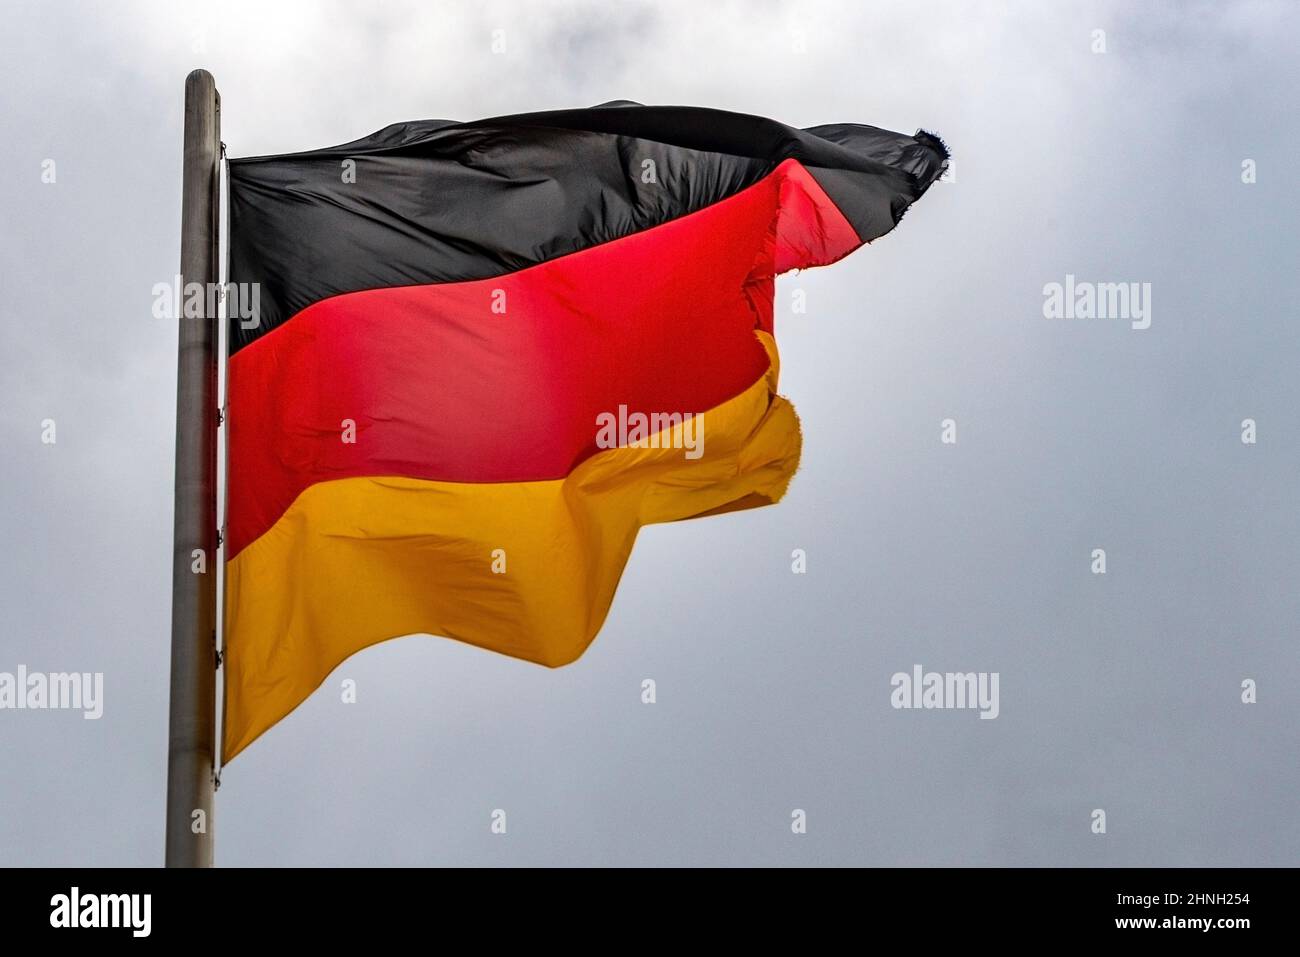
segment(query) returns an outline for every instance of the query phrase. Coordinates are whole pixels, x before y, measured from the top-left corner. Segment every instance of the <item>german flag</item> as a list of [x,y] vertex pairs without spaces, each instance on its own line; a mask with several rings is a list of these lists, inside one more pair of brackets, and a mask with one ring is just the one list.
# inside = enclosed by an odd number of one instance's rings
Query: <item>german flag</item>
[[621,101],[594,108],[509,116],[475,122],[427,121],[397,124],[347,145],[303,153],[230,160],[230,280],[257,284],[257,315],[229,318],[224,761],[228,761],[309,695],[346,657],[378,641],[414,633],[438,634],[553,667],[575,661],[600,629],[639,527],[775,503],[799,464],[799,420],[777,389],[778,362],[773,333],[774,276],[792,269],[826,265],[889,231],[946,167],[947,151],[936,137],[847,124],[795,129],[767,119],[703,108],[651,107]]

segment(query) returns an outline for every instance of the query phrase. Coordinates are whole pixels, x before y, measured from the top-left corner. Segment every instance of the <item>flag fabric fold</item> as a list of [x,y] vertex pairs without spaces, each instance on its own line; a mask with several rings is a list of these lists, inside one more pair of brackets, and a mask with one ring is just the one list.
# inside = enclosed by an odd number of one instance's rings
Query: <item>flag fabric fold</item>
[[773,316],[774,277],[791,269],[829,264],[890,230],[945,169],[948,150],[930,133],[907,136],[853,123],[795,130],[770,120],[715,110],[617,103],[590,109],[519,115],[468,123],[427,121],[394,125],[357,142],[314,152],[230,160],[230,281],[258,284],[256,322],[232,315],[229,325],[224,761],[231,758],[308,696],[342,660],[374,642],[414,633],[441,635],[554,667],[575,660],[600,630],[639,527],[776,502],[799,464],[800,433],[792,406],[778,395]]

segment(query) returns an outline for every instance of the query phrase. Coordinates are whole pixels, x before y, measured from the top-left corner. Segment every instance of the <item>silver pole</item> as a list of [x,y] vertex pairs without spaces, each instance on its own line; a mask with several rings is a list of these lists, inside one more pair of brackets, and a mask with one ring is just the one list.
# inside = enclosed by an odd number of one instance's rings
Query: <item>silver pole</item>
[[[168,867],[211,867],[213,860],[214,735],[217,589],[216,464],[217,395],[216,315],[208,313],[209,291],[218,280],[218,201],[220,142],[220,100],[212,75],[197,69],[186,78],[183,158],[181,276],[178,358],[170,708],[165,862]],[[185,317],[185,286],[202,283],[204,308],[203,319]]]

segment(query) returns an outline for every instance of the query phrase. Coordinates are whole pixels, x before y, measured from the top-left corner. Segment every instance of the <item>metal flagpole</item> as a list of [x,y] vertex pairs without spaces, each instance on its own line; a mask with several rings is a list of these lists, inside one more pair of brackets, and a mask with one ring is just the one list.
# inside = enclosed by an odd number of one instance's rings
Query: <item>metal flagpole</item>
[[[213,819],[217,576],[216,473],[217,383],[216,316],[209,293],[218,281],[218,238],[220,131],[220,100],[212,75],[197,69],[186,78],[184,128],[180,283],[174,302],[180,303],[177,393],[171,663],[165,863],[170,867],[211,867],[213,860]],[[202,288],[202,317],[187,316],[188,289]]]

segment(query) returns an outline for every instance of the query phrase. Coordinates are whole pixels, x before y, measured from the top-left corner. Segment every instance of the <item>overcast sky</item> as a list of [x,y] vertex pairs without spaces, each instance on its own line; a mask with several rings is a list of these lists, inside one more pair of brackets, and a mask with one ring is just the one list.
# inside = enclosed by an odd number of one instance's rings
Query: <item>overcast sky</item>
[[[776,300],[783,389],[803,419],[803,466],[779,506],[643,530],[603,631],[578,663],[553,671],[440,638],[414,637],[378,645],[346,661],[309,701],[235,760],[216,799],[218,864],[748,864],[1299,865],[1300,424],[1295,91],[1299,88],[1300,8],[1293,3],[1077,4],[1005,3],[169,3],[6,3],[0,47],[0,670],[104,672],[104,717],[90,722],[73,712],[0,710],[0,864],[160,864],[164,844],[176,328],[151,316],[152,289],[178,267],[182,88],[190,68],[211,69],[222,95],[223,138],[235,157],[341,144],[401,119],[481,117],[626,99],[760,113],[799,127],[842,121],[940,132],[955,154],[955,182],[937,184],[894,232],[832,267],[780,279]],[[1000,716],[890,708],[890,676],[913,667],[1000,674]],[[1151,328],[1120,320],[1043,318],[1043,287],[1072,274],[1082,281],[1151,283]],[[790,315],[791,290],[807,292],[807,314]],[[791,574],[791,550],[807,551],[807,574]],[[642,679],[657,681],[658,703],[641,704]],[[508,834],[489,833],[496,808],[508,812]],[[357,681],[358,703],[341,702],[341,679]],[[794,808],[807,811],[807,834],[791,833]],[[1243,680],[1258,682],[1258,703],[1242,703]],[[1106,574],[1092,574],[1093,549],[1106,549]],[[939,441],[946,418],[956,420],[956,445]],[[1106,834],[1092,833],[1092,810],[1106,811]],[[44,419],[56,421],[56,444],[41,442]],[[1245,418],[1257,422],[1257,442],[1242,443]]]

